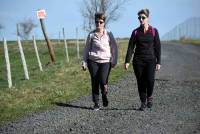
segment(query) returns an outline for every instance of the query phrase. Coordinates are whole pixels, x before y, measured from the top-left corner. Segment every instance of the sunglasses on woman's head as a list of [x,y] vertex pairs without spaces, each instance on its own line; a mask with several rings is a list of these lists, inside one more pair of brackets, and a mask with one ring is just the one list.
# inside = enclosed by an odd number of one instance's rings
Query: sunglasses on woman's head
[[143,20],[147,18],[144,16],[139,16],[138,19],[141,20],[142,19]]
[[103,24],[105,22],[101,21],[95,21],[96,25],[98,23]]

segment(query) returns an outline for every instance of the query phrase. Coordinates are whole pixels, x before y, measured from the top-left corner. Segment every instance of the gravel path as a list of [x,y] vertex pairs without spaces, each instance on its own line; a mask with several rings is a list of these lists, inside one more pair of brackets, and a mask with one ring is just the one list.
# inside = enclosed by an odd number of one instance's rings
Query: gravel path
[[136,109],[140,106],[136,82],[133,72],[125,76],[114,85],[110,86],[109,99],[110,103],[108,107],[95,112],[92,108],[91,96],[85,97],[70,103],[56,103],[54,108],[48,111],[42,113],[32,114],[27,117],[14,122],[8,123],[7,125],[0,127],[0,133],[5,134],[61,134],[140,134],[185,134],[200,133],[200,70],[199,72],[200,64],[200,47],[188,45],[175,45],[162,45],[162,70],[157,73],[156,77],[153,108],[144,110],[143,112]]

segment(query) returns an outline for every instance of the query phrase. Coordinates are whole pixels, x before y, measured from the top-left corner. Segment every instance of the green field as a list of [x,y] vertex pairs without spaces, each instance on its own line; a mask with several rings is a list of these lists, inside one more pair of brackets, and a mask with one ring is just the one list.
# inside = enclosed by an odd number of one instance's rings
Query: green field
[[200,40],[187,39],[185,40],[176,40],[168,41],[166,42],[179,43],[189,45],[200,45]]
[[187,44],[200,45],[200,40],[181,40],[181,43]]
[[[6,122],[15,120],[19,118],[23,117],[29,113],[37,112],[45,110],[50,108],[54,106],[56,102],[60,102],[65,103],[77,99],[82,96],[91,94],[90,79],[88,71],[81,71],[81,60],[77,59],[76,46],[73,41],[68,42],[69,54],[70,62],[68,63],[66,62],[64,50],[64,45],[62,41],[59,45],[55,39],[52,43],[53,45],[56,57],[56,65],[49,64],[50,59],[45,41],[38,41],[37,44],[43,68],[44,71],[42,73],[39,69],[33,45],[31,41],[22,42],[23,47],[28,68],[30,80],[24,80],[24,74],[19,51],[17,43],[13,41],[8,43],[8,47],[11,65],[11,69],[13,86],[11,89],[8,88],[6,67],[3,48],[3,42],[0,43],[0,108],[0,125],[5,124]],[[112,71],[110,77],[110,83],[114,82],[127,72],[123,69],[124,56],[125,57],[127,46],[127,41],[123,41],[121,40],[119,44],[119,60],[118,64]],[[84,44],[80,42],[80,55],[81,57]]]

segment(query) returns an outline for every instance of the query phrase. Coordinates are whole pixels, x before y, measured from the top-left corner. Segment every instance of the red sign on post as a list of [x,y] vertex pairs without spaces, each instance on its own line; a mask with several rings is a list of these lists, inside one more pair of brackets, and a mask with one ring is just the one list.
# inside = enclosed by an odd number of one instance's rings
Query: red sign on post
[[38,19],[44,19],[46,17],[46,13],[44,9],[39,10],[37,11],[37,15]]

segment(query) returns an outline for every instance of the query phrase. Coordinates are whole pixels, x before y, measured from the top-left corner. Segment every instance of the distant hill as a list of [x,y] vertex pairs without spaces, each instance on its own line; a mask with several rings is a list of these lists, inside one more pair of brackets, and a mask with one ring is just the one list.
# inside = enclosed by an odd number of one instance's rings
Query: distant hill
[[161,39],[164,40],[172,40],[189,39],[200,39],[200,17],[193,17],[188,19],[182,23],[176,26],[171,30],[165,34],[163,35]]

